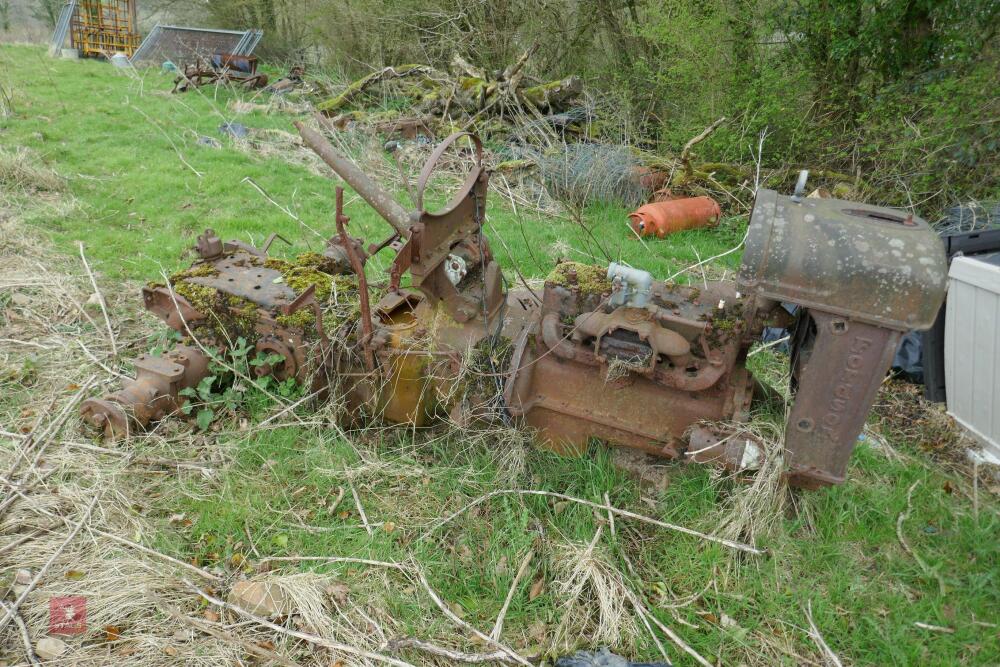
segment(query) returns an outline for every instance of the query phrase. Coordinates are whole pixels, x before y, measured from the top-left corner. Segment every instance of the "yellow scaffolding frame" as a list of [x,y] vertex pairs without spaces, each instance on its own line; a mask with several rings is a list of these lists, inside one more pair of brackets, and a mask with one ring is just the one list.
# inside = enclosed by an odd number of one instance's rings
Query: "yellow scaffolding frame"
[[81,56],[110,56],[117,52],[122,52],[131,57],[140,42],[140,36],[136,30],[137,22],[135,0],[79,0],[71,22],[71,35],[72,45],[80,51]]

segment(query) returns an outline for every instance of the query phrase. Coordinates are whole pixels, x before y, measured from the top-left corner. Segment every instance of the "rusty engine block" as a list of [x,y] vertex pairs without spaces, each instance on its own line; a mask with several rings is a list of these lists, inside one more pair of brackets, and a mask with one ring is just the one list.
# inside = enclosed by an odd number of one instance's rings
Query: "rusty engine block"
[[[565,454],[581,455],[592,438],[670,458],[719,464],[738,470],[756,467],[764,453],[759,442],[738,428],[749,419],[756,384],[744,361],[765,327],[792,327],[792,405],[785,435],[784,463],[791,483],[807,487],[843,483],[850,455],[903,332],[930,327],[943,298],[946,275],[944,251],[926,222],[894,211],[839,200],[802,198],[803,179],[792,197],[761,189],[752,212],[740,274],[734,282],[709,282],[700,288],[658,281],[645,271],[616,264],[604,268],[563,261],[546,280],[540,299],[527,290],[507,290],[483,230],[489,173],[482,165],[482,148],[476,136],[458,132],[438,146],[419,175],[415,211],[407,212],[312,129],[296,124],[305,142],[394,228],[387,240],[367,247],[347,234],[340,189],[337,198],[337,233],[323,253],[310,259],[312,282],[284,280],[281,261],[267,259],[267,249],[219,240],[210,230],[198,240],[200,258],[185,279],[210,290],[215,305],[235,316],[237,331],[209,327],[197,347],[187,341],[161,357],[145,356],[136,361],[137,378],[121,391],[84,402],[83,417],[112,436],[125,435],[182,408],[184,388],[195,386],[208,372],[203,346],[222,351],[239,335],[275,362],[258,365],[257,374],[308,381],[317,396],[336,390],[354,415],[421,426],[442,412],[459,422],[483,413],[478,407],[499,402],[501,415],[536,430],[540,443]],[[461,188],[442,211],[425,211],[422,193],[445,150],[465,135],[473,146],[474,165]],[[145,307],[189,339],[214,316],[168,284],[144,289]],[[459,388],[470,350],[502,338],[511,341],[510,367],[491,374],[504,379],[472,399]],[[359,293],[359,319],[326,332],[323,319],[331,284],[347,279]],[[395,250],[387,290],[372,306],[364,266],[368,256],[388,247]]]

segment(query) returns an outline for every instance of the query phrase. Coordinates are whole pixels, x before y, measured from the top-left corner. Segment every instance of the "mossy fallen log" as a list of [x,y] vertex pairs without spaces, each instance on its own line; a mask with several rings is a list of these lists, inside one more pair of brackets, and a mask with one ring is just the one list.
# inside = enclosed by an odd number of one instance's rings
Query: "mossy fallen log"
[[582,92],[583,88],[581,79],[575,76],[571,76],[566,78],[520,89],[517,94],[524,100],[531,103],[540,111],[557,112],[565,110]]
[[353,82],[340,94],[316,105],[317,110],[325,115],[332,115],[340,109],[350,103],[368,88],[379,82],[421,74],[431,76],[437,73],[435,69],[428,65],[420,64],[407,64],[394,67],[386,67],[381,70],[372,73]]
[[532,159],[514,159],[498,163],[492,170],[496,173],[509,173],[517,171],[533,169],[538,166],[536,161]]

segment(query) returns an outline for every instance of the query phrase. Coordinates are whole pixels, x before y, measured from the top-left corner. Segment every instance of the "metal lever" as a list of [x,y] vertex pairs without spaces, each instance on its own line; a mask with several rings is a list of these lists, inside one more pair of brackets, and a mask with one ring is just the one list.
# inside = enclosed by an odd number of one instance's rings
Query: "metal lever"
[[292,245],[291,242],[279,234],[274,232],[268,236],[260,250],[266,256],[270,247],[275,239],[279,239],[284,242],[288,245]]
[[791,200],[796,203],[800,203],[803,197],[809,173],[809,170],[801,170],[799,174]]
[[370,344],[372,336],[372,322],[367,281],[364,269],[364,260],[359,255],[353,241],[346,232],[346,225],[351,219],[343,214],[343,188],[338,186],[336,190],[336,206],[335,219],[337,230],[351,266],[358,279],[361,315],[362,337],[361,343],[365,354],[365,361],[368,371],[374,370],[374,353]]

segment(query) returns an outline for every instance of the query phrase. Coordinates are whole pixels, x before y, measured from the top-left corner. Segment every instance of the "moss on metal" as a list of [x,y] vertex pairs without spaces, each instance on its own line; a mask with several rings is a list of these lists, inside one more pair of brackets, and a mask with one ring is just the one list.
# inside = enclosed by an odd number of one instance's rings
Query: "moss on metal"
[[294,261],[290,261],[274,258],[268,258],[264,263],[265,267],[278,271],[287,285],[299,295],[311,286],[315,286],[315,299],[322,304],[330,296],[332,289],[331,282],[333,278],[331,260],[315,252],[300,254]]
[[242,337],[249,340],[255,337],[255,330],[258,317],[258,307],[250,300],[221,292],[214,288],[193,283],[182,278],[176,281],[171,280],[171,286],[174,292],[185,299],[200,313],[206,317],[200,323],[202,330],[220,343]]
[[[356,277],[352,274],[329,275],[322,298],[319,286],[315,294],[323,314],[323,326],[326,331],[334,331],[340,328],[346,323],[359,320],[361,315],[359,285]],[[312,308],[304,308],[289,315],[280,315],[275,319],[282,326],[304,330],[312,329],[315,324],[315,314]],[[380,290],[372,290],[371,298],[373,302],[380,298]],[[297,280],[308,274],[304,272],[297,277],[295,269],[291,270],[292,280]],[[288,283],[295,289],[294,284]],[[297,267],[303,269],[308,267]]]
[[275,318],[277,323],[284,327],[291,329],[306,329],[312,327],[315,322],[315,315],[312,309],[303,308],[291,314],[285,315],[280,315]]
[[207,263],[198,263],[186,269],[173,274],[169,278],[171,285],[189,278],[202,277],[214,277],[218,275],[219,271],[213,264]]
[[570,261],[565,261],[558,264],[546,278],[546,282],[566,287],[574,287],[584,294],[602,294],[611,292],[612,285],[607,276],[607,268]]

